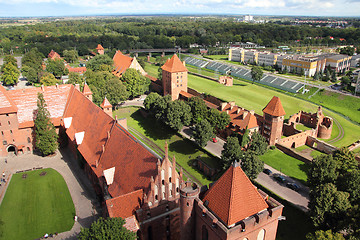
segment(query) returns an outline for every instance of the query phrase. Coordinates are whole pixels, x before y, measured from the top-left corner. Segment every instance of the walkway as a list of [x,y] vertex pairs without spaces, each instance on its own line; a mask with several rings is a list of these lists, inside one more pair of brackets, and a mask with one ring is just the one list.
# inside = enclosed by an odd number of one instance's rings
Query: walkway
[[[0,157],[0,170],[5,172],[7,178],[16,172],[16,171],[42,167],[43,168],[52,168],[59,172],[64,177],[70,192],[78,218],[71,230],[66,232],[61,233],[51,239],[77,239],[76,237],[80,231],[81,228],[88,228],[94,220],[96,220],[99,215],[101,208],[90,182],[82,169],[80,169],[69,150],[65,149],[66,150],[57,151],[56,155],[52,157],[42,157],[30,154],[27,154],[16,156],[7,157],[7,164],[4,157]],[[7,185],[0,187],[0,204],[2,202]],[[6,183],[9,184],[11,180]]]
[[[265,164],[264,167],[270,169],[273,173],[277,173],[283,175],[287,181],[287,182],[296,183],[301,189],[298,193],[286,187],[285,185],[278,182],[272,177],[262,172],[260,173],[255,181],[267,189],[276,194],[282,198],[290,202],[300,209],[304,211],[308,211],[309,195],[309,189],[300,182],[289,177],[285,175],[279,171]],[[221,158],[221,152],[226,141],[216,137],[217,141],[216,143],[209,141],[205,149],[217,157]],[[184,127],[180,133],[185,137],[191,139],[192,131],[188,127]]]

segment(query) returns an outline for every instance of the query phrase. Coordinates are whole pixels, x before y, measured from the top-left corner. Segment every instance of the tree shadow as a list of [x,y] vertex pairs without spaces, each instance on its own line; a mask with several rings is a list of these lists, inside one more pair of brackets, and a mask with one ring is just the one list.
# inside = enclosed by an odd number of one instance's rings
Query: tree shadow
[[234,86],[242,86],[240,87],[248,86],[246,84],[238,83],[233,83]]
[[169,150],[175,152],[185,155],[189,155],[194,154],[198,151],[197,150],[195,147],[189,145],[191,144],[186,140],[188,139],[184,139],[182,140],[178,140],[169,144]]

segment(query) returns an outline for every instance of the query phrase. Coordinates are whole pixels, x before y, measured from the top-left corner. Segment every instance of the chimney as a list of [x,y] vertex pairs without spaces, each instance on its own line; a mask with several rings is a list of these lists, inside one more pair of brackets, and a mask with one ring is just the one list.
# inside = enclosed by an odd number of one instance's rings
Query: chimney
[[234,107],[235,105],[235,101],[232,101],[228,103],[231,105],[229,106]]
[[250,110],[250,114],[253,115],[254,115],[255,111],[254,113],[254,110]]
[[237,114],[239,114],[240,113],[242,109],[239,107],[237,110]]
[[226,110],[226,113],[229,114],[229,110]]

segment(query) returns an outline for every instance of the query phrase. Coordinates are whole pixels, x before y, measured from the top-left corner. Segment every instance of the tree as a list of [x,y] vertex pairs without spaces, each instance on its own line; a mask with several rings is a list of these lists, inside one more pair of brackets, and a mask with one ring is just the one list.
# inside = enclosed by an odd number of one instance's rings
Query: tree
[[176,101],[169,102],[166,112],[165,124],[169,126],[171,128],[177,131],[181,130],[184,125],[189,125],[191,121],[191,109],[189,105],[185,102],[180,100],[176,100]]
[[341,84],[343,85],[346,90],[351,82],[350,78],[348,76],[344,76],[339,80],[341,80]]
[[335,83],[337,80],[335,69],[333,72],[332,70],[331,77],[331,82]]
[[49,73],[45,73],[40,79],[40,83],[45,86],[49,86],[54,85],[57,83],[58,83],[58,81],[53,74]]
[[107,81],[106,92],[106,96],[110,103],[114,106],[127,99],[128,99],[129,95],[129,94],[125,86],[122,82],[115,78],[111,78]]
[[268,145],[264,136],[263,136],[258,132],[254,132],[251,137],[251,140],[249,145],[248,150],[252,151],[257,155],[262,155],[266,152],[267,148]]
[[33,68],[26,65],[24,65],[21,70],[22,75],[26,78],[29,83],[33,84],[38,82],[38,75],[37,71]]
[[322,80],[326,82],[328,82],[330,79],[331,74],[329,69],[327,68],[325,71],[325,75]]
[[162,98],[159,94],[155,92],[151,92],[145,99],[143,104],[146,110],[153,114],[155,114],[154,112],[154,108],[155,104],[159,101],[160,98]]
[[233,136],[234,137],[230,136],[227,139],[227,140],[224,145],[223,149],[221,153],[221,157],[223,168],[226,169],[235,161],[237,161],[239,160],[241,155],[242,155],[241,146],[240,146],[238,138]]
[[121,77],[120,79],[124,84],[132,99],[133,98],[139,96],[143,94],[147,91],[149,90],[150,82],[150,80],[142,75],[139,71],[131,68],[130,68],[125,71],[125,72]]
[[214,129],[223,130],[230,122],[230,116],[225,112],[220,112],[219,110],[212,108],[207,111],[207,116],[206,118],[211,125]]
[[191,110],[193,118],[192,120],[194,124],[198,123],[206,118],[208,109],[203,99],[202,99],[198,97],[191,97],[188,103],[191,108]]
[[114,64],[113,60],[107,55],[103,54],[105,55],[97,55],[89,61],[87,65],[87,69],[89,69],[93,71],[106,71],[110,72],[113,68],[113,64]]
[[213,129],[209,122],[205,119],[204,119],[195,124],[195,129],[193,133],[193,137],[196,143],[200,145],[201,147],[205,147],[206,146],[208,141],[214,136],[213,133]]
[[250,180],[255,180],[260,172],[263,171],[264,166],[264,162],[260,160],[254,152],[250,151],[245,151],[247,152],[242,152],[242,153],[239,159],[241,162],[241,167]]
[[90,228],[82,228],[78,236],[78,240],[106,240],[110,239],[127,240],[136,240],[136,234],[129,230],[124,227],[125,220],[121,218],[110,218],[104,219],[100,217],[99,219],[91,224]]
[[46,71],[53,74],[56,77],[60,77],[64,75],[68,74],[68,69],[66,68],[64,63],[62,59],[58,59],[54,60],[49,60],[47,65],[46,67]]
[[34,121],[36,145],[37,149],[44,155],[46,156],[55,152],[58,146],[58,136],[54,126],[51,122],[50,118],[50,114],[46,107],[47,107],[44,97],[42,93],[38,93],[37,108]]
[[84,81],[84,76],[79,74],[79,73],[74,72],[70,72],[69,75],[69,79],[67,83],[70,84],[74,84],[74,85],[76,84],[83,85]]
[[15,85],[18,81],[19,75],[20,77],[20,72],[16,66],[15,67],[12,63],[8,63],[4,66],[3,71],[3,72],[1,76],[1,81],[3,81],[4,85]]
[[340,54],[345,54],[350,56],[354,55],[355,49],[352,47],[348,46],[340,49]]
[[358,163],[356,159],[355,158],[355,154],[352,152],[346,147],[342,147],[333,153],[333,158],[336,163],[337,163],[337,167],[339,171],[340,174],[344,174],[344,173],[352,171],[358,169]]
[[334,183],[336,180],[338,175],[337,170],[337,164],[336,162],[331,155],[325,155],[323,156],[319,156],[314,159],[310,165],[310,167],[308,173],[308,181],[309,187],[314,187],[327,183]]
[[244,133],[241,138],[241,147],[245,147],[250,141],[250,135],[249,137],[250,132],[249,129],[246,129]]
[[17,61],[13,56],[9,55],[8,55],[6,56],[5,56],[3,60],[3,64],[1,70],[3,73],[3,69],[6,65],[6,64],[10,63],[15,66],[17,66]]
[[344,236],[340,233],[333,233],[332,230],[322,231],[324,230],[318,230],[314,233],[309,233],[306,235],[306,239],[309,240],[345,240]]
[[318,81],[320,79],[320,75],[318,71],[317,70],[313,76],[313,80],[315,81]]
[[78,52],[79,51],[73,50],[65,50],[64,49],[63,54],[65,61],[70,62],[68,63],[72,63],[76,61],[77,61],[78,57],[79,57]]
[[160,66],[158,69],[158,79],[162,81],[162,70]]
[[258,66],[253,66],[251,69],[251,74],[253,82],[254,83],[256,81],[260,81],[260,80],[263,76],[263,72],[261,68]]

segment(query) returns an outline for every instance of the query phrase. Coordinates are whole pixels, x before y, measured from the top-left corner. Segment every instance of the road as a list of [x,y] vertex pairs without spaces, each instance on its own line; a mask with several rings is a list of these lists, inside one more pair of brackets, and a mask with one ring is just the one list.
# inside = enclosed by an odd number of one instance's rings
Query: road
[[[300,182],[289,177],[283,174],[277,170],[265,164],[264,167],[269,169],[273,172],[272,174],[278,173],[284,176],[287,182],[296,183],[302,189],[298,192],[297,192],[286,187],[285,185],[278,182],[271,176],[267,175],[262,172],[260,173],[255,181],[266,188],[282,198],[290,202],[300,209],[304,211],[308,211],[309,195],[309,189]],[[220,158],[221,156],[221,152],[223,149],[223,145],[226,142],[219,138],[216,138],[217,142],[215,143],[209,140],[205,149],[214,155]],[[180,132],[185,138],[191,139],[192,134],[192,130],[187,127],[183,127],[183,128]]]

